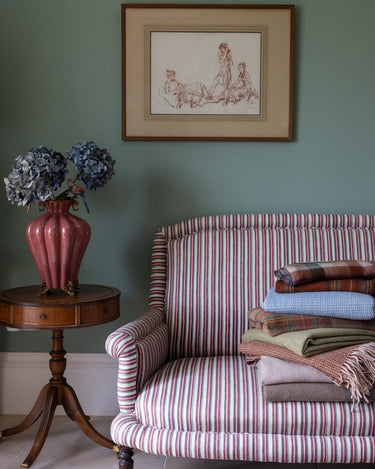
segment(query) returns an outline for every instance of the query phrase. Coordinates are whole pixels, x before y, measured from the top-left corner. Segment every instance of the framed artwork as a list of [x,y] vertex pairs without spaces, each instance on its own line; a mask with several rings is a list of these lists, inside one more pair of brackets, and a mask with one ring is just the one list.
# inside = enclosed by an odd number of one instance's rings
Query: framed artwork
[[124,140],[243,140],[292,141],[293,107],[294,5],[220,5],[122,4],[122,135]]

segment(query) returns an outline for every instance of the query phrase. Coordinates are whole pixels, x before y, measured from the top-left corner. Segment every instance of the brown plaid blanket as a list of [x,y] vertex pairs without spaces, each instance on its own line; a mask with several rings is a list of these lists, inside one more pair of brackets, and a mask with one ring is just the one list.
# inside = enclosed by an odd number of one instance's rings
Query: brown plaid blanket
[[375,296],[375,279],[332,279],[330,280],[324,280],[315,282],[311,282],[299,285],[290,285],[281,280],[277,280],[275,284],[275,292],[280,293],[312,292],[321,291],[349,291],[367,294]]
[[290,285],[298,285],[317,281],[333,279],[348,279],[352,278],[375,279],[375,262],[360,260],[342,260],[340,261],[314,262],[289,264],[275,271],[276,277],[281,280]]
[[271,336],[276,336],[283,333],[318,328],[331,328],[360,329],[375,330],[375,319],[369,320],[356,320],[344,319],[322,316],[311,316],[273,313],[267,312],[260,308],[256,308],[248,311],[249,324],[250,328],[259,329]]
[[261,356],[265,355],[297,363],[308,365],[313,367],[327,376],[335,383],[343,386],[350,391],[353,403],[358,403],[362,400],[368,402],[368,396],[375,382],[375,343],[368,343],[341,348],[309,357],[305,357],[298,355],[284,347],[253,340],[255,341],[244,342],[239,345],[239,351],[247,356],[247,361],[251,366],[259,360]]

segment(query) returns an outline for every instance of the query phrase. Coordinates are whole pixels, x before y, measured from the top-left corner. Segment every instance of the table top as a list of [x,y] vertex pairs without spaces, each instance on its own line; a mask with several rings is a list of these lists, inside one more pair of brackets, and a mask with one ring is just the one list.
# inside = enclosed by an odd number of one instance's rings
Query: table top
[[71,296],[61,291],[53,292],[49,292],[38,297],[38,294],[40,287],[39,285],[19,287],[6,290],[0,292],[0,301],[6,302],[12,304],[36,306],[50,306],[73,305],[85,303],[94,302],[111,298],[114,296],[120,295],[120,291],[114,288],[106,286],[98,285],[83,284],[79,286],[79,290],[75,295]]
[[119,298],[121,293],[118,289],[106,286],[82,284],[76,294],[71,296],[60,291],[56,292],[50,292],[38,297],[39,286],[28,286],[9,289],[0,292],[0,324],[23,329],[51,329],[84,327],[109,322],[119,317]]

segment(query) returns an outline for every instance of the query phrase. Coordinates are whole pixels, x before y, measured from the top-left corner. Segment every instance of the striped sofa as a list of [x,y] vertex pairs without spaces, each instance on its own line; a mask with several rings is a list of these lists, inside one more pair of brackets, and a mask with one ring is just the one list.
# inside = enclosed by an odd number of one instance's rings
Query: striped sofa
[[350,403],[316,402],[293,402],[273,403],[265,402],[256,369],[247,365],[245,359],[238,351],[241,336],[248,326],[246,311],[260,304],[274,281],[274,270],[288,263],[318,260],[353,259],[375,259],[375,217],[364,215],[276,214],[252,214],[196,218],[160,229],[155,235],[152,254],[152,269],[148,311],[138,319],[121,327],[109,336],[106,343],[107,352],[118,359],[118,400],[120,412],[114,419],[111,428],[111,436],[120,449],[119,467],[132,467],[132,448],[151,453],[179,457],[299,463],[375,463],[375,419],[374,404],[361,404],[353,410]]

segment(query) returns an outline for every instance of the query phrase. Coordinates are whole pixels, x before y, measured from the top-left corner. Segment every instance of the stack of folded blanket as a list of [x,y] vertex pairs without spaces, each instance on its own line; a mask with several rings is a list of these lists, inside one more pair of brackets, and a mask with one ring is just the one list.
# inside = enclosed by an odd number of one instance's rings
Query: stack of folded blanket
[[310,401],[375,401],[375,395],[375,307],[375,262],[352,260],[339,261],[291,264],[283,267],[275,272],[277,280],[274,287],[268,293],[261,308],[249,311],[250,328],[244,335],[239,348],[241,352],[247,355],[247,359],[250,364],[257,364],[266,400],[275,401],[297,400]]

